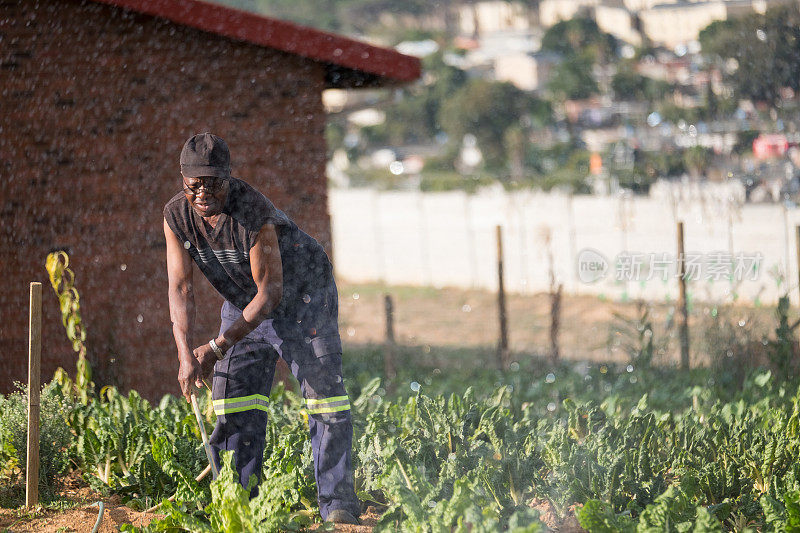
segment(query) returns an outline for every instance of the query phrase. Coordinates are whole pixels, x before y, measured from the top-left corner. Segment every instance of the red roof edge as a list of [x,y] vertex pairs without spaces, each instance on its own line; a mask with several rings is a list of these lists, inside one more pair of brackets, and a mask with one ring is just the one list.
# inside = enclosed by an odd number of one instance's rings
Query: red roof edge
[[385,48],[378,47],[338,35],[285,21],[267,17],[221,5],[195,0],[93,0],[100,3],[108,4],[141,13],[167,19],[173,22],[230,38],[287,52],[318,61],[328,63],[379,76],[394,82],[408,82],[416,80],[422,72],[419,59]]

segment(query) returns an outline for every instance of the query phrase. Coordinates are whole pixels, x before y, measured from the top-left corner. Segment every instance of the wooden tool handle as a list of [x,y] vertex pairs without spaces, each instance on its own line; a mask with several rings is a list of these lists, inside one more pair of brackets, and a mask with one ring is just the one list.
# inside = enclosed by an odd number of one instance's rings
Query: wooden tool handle
[[191,402],[199,427],[205,451],[215,479],[218,475],[218,470],[214,461],[212,453],[201,412],[197,400],[196,396],[193,392],[191,395]]

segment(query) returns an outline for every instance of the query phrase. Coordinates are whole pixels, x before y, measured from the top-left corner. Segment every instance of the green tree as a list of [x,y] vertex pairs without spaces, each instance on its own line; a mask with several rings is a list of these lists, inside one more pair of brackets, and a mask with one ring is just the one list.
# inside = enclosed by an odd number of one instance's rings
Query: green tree
[[475,79],[470,81],[453,94],[442,106],[439,115],[439,120],[444,130],[453,142],[459,142],[468,133],[475,135],[487,166],[493,169],[503,168],[508,160],[507,150],[517,153],[519,142],[513,138],[516,134],[505,135],[508,129],[514,127],[521,128],[523,132],[529,132],[531,127],[549,122],[552,112],[549,104],[507,83]]
[[380,20],[383,13],[421,15],[432,12],[438,6],[424,0],[406,0],[402,2],[395,0],[211,0],[217,3],[278,18],[329,31],[350,33],[369,34],[381,27]]
[[559,54],[566,58],[576,56],[589,56],[594,63],[609,63],[616,54],[618,47],[618,41],[612,36],[601,31],[594,20],[590,18],[581,17],[559,22],[547,30],[542,39],[542,50],[554,52]]
[[443,62],[441,52],[423,59],[424,81],[398,91],[396,101],[385,108],[387,121],[380,125],[364,129],[364,133],[371,144],[399,144],[428,142],[443,129],[438,122],[439,111],[443,103],[468,81],[465,72]]
[[552,76],[547,86],[550,92],[556,100],[561,101],[575,99],[583,99],[599,92],[599,87],[592,74],[592,58],[586,55],[581,55],[567,58],[553,70]]
[[780,90],[786,86],[796,91],[800,89],[800,7],[796,5],[775,7],[763,15],[758,14],[711,24],[700,33],[699,39],[704,53],[726,72],[728,80],[734,85],[737,96],[765,102],[773,106],[780,98]]
[[668,94],[672,87],[669,83],[640,75],[627,64],[622,64],[614,76],[612,80],[611,86],[617,99],[626,100],[645,100],[651,102],[660,101]]
[[694,177],[699,177],[703,176],[711,163],[712,155],[711,151],[709,149],[699,146],[694,146],[684,151],[683,158],[686,167]]

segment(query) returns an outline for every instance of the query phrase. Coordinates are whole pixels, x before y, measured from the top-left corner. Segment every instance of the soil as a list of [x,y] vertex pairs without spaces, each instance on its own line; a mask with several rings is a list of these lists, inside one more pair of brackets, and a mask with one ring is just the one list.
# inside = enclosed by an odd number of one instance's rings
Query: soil
[[[353,525],[339,524],[335,525],[333,531],[344,533],[370,533],[376,525],[380,517],[380,512],[375,507],[371,506],[360,516],[361,524],[359,525]],[[316,524],[309,529],[314,531],[319,530],[322,524]]]
[[[107,497],[92,490],[81,478],[77,471],[57,480],[56,498],[60,503],[60,509],[39,507],[31,511],[23,507],[15,509],[0,508],[0,532],[38,532],[91,533],[98,517],[99,509],[96,502],[102,501],[104,505],[103,519],[98,530],[101,533],[117,533],[123,524],[132,524],[141,528],[156,518],[163,518],[163,514],[136,511],[122,504],[118,495]],[[381,515],[374,507],[370,507],[361,517],[362,525],[336,525],[332,531],[346,533],[367,533],[372,531]],[[317,524],[312,530],[318,529],[321,524]],[[71,508],[63,509],[63,505]]]
[[[356,284],[339,280],[339,310],[342,339],[345,347],[383,343],[386,338],[385,294],[392,295],[394,335],[396,343],[415,346],[464,347],[480,347],[492,350],[498,345],[499,331],[497,295],[487,291],[441,288],[404,287]],[[680,361],[680,346],[678,335],[679,312],[675,302],[616,301],[595,296],[563,293],[560,304],[560,317],[557,337],[559,358],[586,361],[627,361],[631,356],[625,345],[637,341],[636,322],[647,308],[656,348],[654,364],[671,364]],[[690,307],[689,330],[692,364],[707,364],[713,351],[728,342],[758,348],[764,335],[773,335],[776,324],[773,307],[707,303],[697,301]],[[547,293],[506,294],[509,346],[512,353],[548,356],[552,353],[551,330],[551,295]],[[735,325],[729,329],[712,327],[722,322]],[[793,308],[790,315],[798,315]]]
[[580,526],[575,511],[578,506],[572,505],[567,509],[563,517],[559,516],[554,507],[547,500],[535,499],[528,505],[539,512],[539,518],[553,533],[581,533],[587,531]]
[[119,496],[106,497],[93,490],[74,472],[59,480],[56,490],[58,500],[71,507],[65,510],[40,507],[30,511],[24,508],[12,509],[0,509],[0,531],[19,532],[65,532],[90,533],[97,521],[99,510],[96,502],[102,501],[104,505],[103,519],[98,531],[102,533],[111,533],[119,531],[120,525],[131,524],[141,527],[148,524],[151,520],[164,515],[136,511],[125,506],[120,501]]

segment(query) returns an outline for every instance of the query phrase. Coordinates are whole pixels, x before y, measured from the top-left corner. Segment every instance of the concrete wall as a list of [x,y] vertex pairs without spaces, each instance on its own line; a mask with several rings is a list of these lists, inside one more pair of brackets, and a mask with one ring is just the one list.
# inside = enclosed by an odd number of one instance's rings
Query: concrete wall
[[[769,270],[789,272],[789,280],[797,280],[794,226],[800,223],[800,209],[785,210],[781,205],[740,205],[744,194],[737,188],[684,189],[661,186],[649,197],[601,197],[489,190],[472,195],[462,193],[377,192],[372,190],[330,190],[330,199],[337,276],[355,281],[497,289],[495,225],[502,225],[504,234],[505,283],[509,291],[527,293],[549,290],[550,265],[567,292],[603,295],[612,298],[677,299],[676,266],[676,221],[684,220],[685,252],[705,263],[698,272],[698,280],[689,282],[690,297],[708,301],[731,301],[736,293],[739,300],[773,302],[785,290],[786,282],[779,287]],[[593,283],[582,282],[578,273],[578,261],[583,249],[592,249],[603,255],[610,265],[606,277]],[[737,263],[747,266],[759,252],[763,257],[756,279],[733,283],[720,275],[726,256],[713,256],[713,252],[731,253],[730,272],[734,275]],[[617,276],[614,261],[622,251],[641,253],[641,276]],[[657,262],[667,253],[667,281],[661,281],[658,269],[647,281],[650,253]],[[796,293],[797,281],[790,282]]]
[[[23,0],[0,2],[0,227],[0,343],[3,347],[0,393],[8,391],[13,380],[26,380],[28,282],[44,281],[43,379],[49,379],[57,365],[73,371],[75,356],[66,340],[55,298],[43,266],[48,251],[61,248],[69,250],[88,335],[89,357],[98,380],[136,389],[152,399],[167,391],[177,392],[177,361],[168,312],[162,209],[167,200],[181,190],[178,160],[183,142],[194,133],[211,130],[226,139],[232,151],[233,174],[255,185],[320,241],[330,245],[325,176],[324,113],[320,97],[324,86],[324,66],[299,57],[235,41],[105,5],[79,0]],[[199,283],[197,340],[207,340],[218,328],[220,299],[205,281]]]

